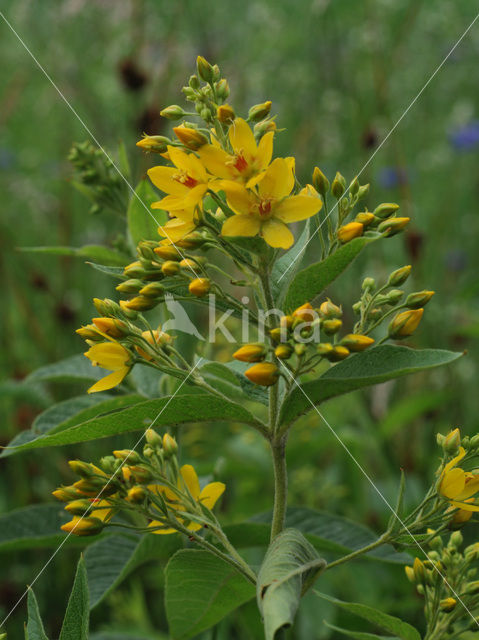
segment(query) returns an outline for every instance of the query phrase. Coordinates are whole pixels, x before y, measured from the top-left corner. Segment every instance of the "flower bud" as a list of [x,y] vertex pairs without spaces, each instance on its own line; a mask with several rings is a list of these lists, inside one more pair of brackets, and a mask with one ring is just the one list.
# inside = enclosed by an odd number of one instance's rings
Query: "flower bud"
[[162,263],[161,269],[162,273],[166,276],[172,276],[177,275],[180,271],[180,267],[177,261],[169,260],[166,261]]
[[333,345],[330,343],[319,343],[317,346],[317,353],[321,356],[329,359],[329,355],[332,353],[333,349]]
[[408,581],[414,584],[415,582],[415,577],[414,570],[413,568],[409,566],[405,566],[405,571]]
[[265,386],[271,386],[277,382],[279,375],[279,370],[275,364],[268,362],[263,362],[254,365],[245,371],[245,376],[252,382],[258,385]]
[[168,261],[179,261],[182,259],[182,255],[175,246],[171,245],[167,245],[165,246],[158,246],[153,249],[155,254],[161,258]]
[[175,243],[177,247],[188,249],[194,249],[199,248],[207,240],[198,232],[193,231],[186,236],[179,240]]
[[83,326],[75,330],[76,333],[86,340],[91,340],[100,341],[104,339],[98,332],[96,327],[92,324],[88,324],[90,325]]
[[318,167],[315,167],[313,172],[312,181],[314,187],[324,198],[329,190],[330,186],[329,181],[323,173]]
[[449,546],[455,549],[459,549],[462,545],[464,541],[463,536],[460,531],[456,531],[452,533],[450,537],[448,546]]
[[369,192],[370,186],[371,185],[367,184],[360,186],[360,187],[357,194],[357,199],[359,200],[367,196]]
[[224,104],[219,106],[217,110],[217,117],[220,122],[224,124],[230,124],[234,121],[235,117],[235,113],[233,108],[230,105]]
[[185,258],[179,262],[180,267],[183,269],[187,269],[194,272],[199,266],[197,260],[196,260],[189,258]]
[[125,449],[123,450],[114,450],[113,455],[118,459],[126,461],[130,464],[135,464],[141,461],[141,457],[136,451],[132,450]]
[[322,330],[328,335],[333,335],[337,333],[341,328],[342,324],[342,320],[335,318],[330,319],[326,319],[322,320],[321,325]]
[[123,271],[124,275],[130,278],[139,278],[144,277],[145,271],[140,262],[141,261],[135,261],[126,266]]
[[68,463],[73,472],[80,476],[84,478],[89,478],[95,474],[95,467],[89,463],[84,462],[79,460],[69,460]]
[[457,455],[458,451],[461,444],[461,437],[459,428],[455,428],[446,435],[441,444],[443,449],[446,454],[451,455]]
[[133,466],[129,465],[128,468],[134,481],[140,484],[148,483],[152,478],[152,474],[150,470],[146,466],[142,465],[137,465]]
[[307,347],[305,343],[296,343],[294,346],[294,350],[295,354],[299,357],[301,357],[306,353]]
[[337,232],[337,237],[341,244],[345,244],[355,238],[359,237],[363,234],[364,228],[363,224],[356,222],[351,222],[340,227]]
[[315,319],[317,315],[315,311],[309,302],[307,302],[299,307],[293,311],[292,315],[293,319],[293,326],[299,322],[311,322]]
[[193,89],[193,91],[195,91],[199,89],[201,85],[197,75],[191,75],[188,82],[189,86],[189,88]]
[[227,99],[228,98],[230,94],[230,90],[229,85],[226,79],[222,78],[216,84],[216,92],[219,98],[223,100]]
[[162,439],[160,435],[153,429],[152,428],[148,428],[145,433],[145,438],[148,444],[152,446],[153,447],[158,447],[162,445]]
[[74,500],[70,502],[65,506],[65,510],[69,513],[73,515],[77,515],[81,516],[84,515],[92,510],[92,502],[86,498]]
[[272,103],[271,101],[266,101],[266,102],[252,106],[249,110],[248,115],[248,120],[250,121],[257,122],[262,120],[266,118],[269,114],[271,109]]
[[399,209],[399,205],[392,203],[381,203],[372,213],[377,217],[383,219],[387,218],[393,214]]
[[346,347],[352,352],[360,352],[364,350],[374,343],[374,339],[364,335],[360,334],[348,334],[342,338],[340,344]]
[[129,279],[117,285],[116,290],[122,293],[128,293],[126,294],[134,293],[138,293],[143,286],[143,282],[138,279]]
[[275,352],[274,352],[276,357],[282,360],[286,360],[289,359],[293,352],[294,351],[290,344],[281,344],[276,347]]
[[331,192],[338,201],[346,190],[346,182],[343,176],[338,172],[337,172],[333,181],[331,185]]
[[349,186],[349,191],[350,193],[353,197],[357,195],[359,188],[359,182],[357,176],[351,181],[351,182]]
[[161,116],[170,120],[178,120],[187,115],[184,111],[181,106],[177,105],[170,105],[159,112]]
[[178,446],[176,441],[169,433],[165,433],[162,440],[163,450],[166,458],[169,458],[175,455],[178,451]]
[[378,231],[384,234],[385,237],[391,237],[395,235],[401,231],[407,226],[410,221],[410,217],[391,218],[382,222],[378,226]]
[[452,597],[447,597],[449,598],[442,599],[439,604],[441,610],[446,613],[450,612],[455,608],[457,603],[456,599]]
[[373,277],[365,277],[362,283],[362,290],[364,291],[371,290],[369,291],[374,291],[376,287],[376,283]]
[[465,589],[465,593],[472,595],[475,595],[479,593],[479,580],[475,580],[477,581],[473,581],[468,584],[467,585]]
[[190,282],[188,289],[191,294],[197,297],[202,297],[209,293],[211,286],[211,281],[207,278],[196,278]]
[[132,487],[128,490],[126,500],[131,503],[136,504],[140,504],[144,501],[146,496],[146,492],[144,488],[137,485]]
[[151,309],[155,306],[155,301],[149,298],[142,296],[137,296],[127,301],[121,300],[120,302],[120,306],[123,311],[143,311]]
[[338,318],[342,318],[342,308],[336,305],[329,299],[320,305],[319,310],[321,317],[327,319]]
[[97,298],[93,298],[93,303],[98,312],[103,316],[107,316],[114,315],[120,311],[120,308],[118,304],[112,300],[108,299],[101,300]]
[[388,332],[390,337],[398,339],[411,336],[418,326],[423,314],[424,309],[419,309],[415,310],[410,310],[402,312],[396,315],[389,325]]
[[195,150],[208,143],[208,140],[205,135],[200,132],[196,129],[191,128],[182,125],[173,128],[173,130],[178,139],[187,147],[190,149]]
[[52,495],[57,499],[63,502],[69,502],[70,500],[77,499],[80,495],[77,489],[73,487],[69,486],[64,486],[59,488],[52,492]]
[[254,134],[256,139],[260,139],[267,133],[272,131],[276,131],[277,127],[273,117],[259,122],[254,125]]
[[412,269],[412,265],[407,265],[392,272],[389,276],[388,280],[387,285],[396,287],[402,285],[408,278],[410,274]]
[[79,536],[84,536],[95,535],[101,532],[105,525],[103,521],[95,517],[86,517],[74,516],[72,520],[62,525],[61,529],[66,532]]
[[361,301],[358,301],[352,305],[353,312],[357,315],[358,315],[361,313],[362,303]]
[[140,147],[144,151],[156,153],[163,153],[167,151],[167,146],[171,144],[171,140],[164,136],[159,135],[151,136],[145,134],[141,140],[136,143],[136,146]]
[[214,76],[214,70],[212,65],[202,56],[197,56],[197,72],[201,79],[208,83],[213,82]]
[[345,346],[339,345],[334,345],[332,350],[329,354],[325,356],[329,361],[333,362],[337,362],[345,359],[350,355],[350,351]]
[[140,295],[149,298],[155,298],[159,297],[163,295],[165,290],[162,284],[158,282],[151,282],[144,286],[140,291]]
[[115,338],[123,337],[129,334],[130,330],[127,324],[123,321],[119,319],[113,318],[109,318],[101,317],[99,318],[93,318],[92,321],[93,323],[99,330],[108,335]]
[[366,227],[370,225],[370,224],[374,222],[375,218],[374,214],[373,214],[369,212],[361,212],[357,214],[355,218],[355,222],[361,223],[364,227]]
[[413,564],[413,569],[416,582],[421,583],[425,582],[426,573],[425,568],[423,563],[420,559],[416,557]]
[[416,309],[425,306],[430,300],[435,293],[434,291],[423,290],[423,291],[412,293],[406,298],[405,304],[408,308],[412,309]]
[[234,358],[240,361],[253,363],[263,361],[266,355],[266,349],[264,345],[259,343],[253,343],[244,345],[237,350],[233,355]]

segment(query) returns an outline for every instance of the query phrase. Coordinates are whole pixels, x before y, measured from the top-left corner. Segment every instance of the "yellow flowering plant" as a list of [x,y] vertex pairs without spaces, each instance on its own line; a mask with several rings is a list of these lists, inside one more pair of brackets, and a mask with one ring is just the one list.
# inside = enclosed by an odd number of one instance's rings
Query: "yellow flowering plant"
[[[136,431],[144,432],[133,448],[116,450],[95,464],[73,460],[70,465],[79,480],[54,491],[71,519],[60,523],[67,535],[106,537],[122,529],[137,536],[140,544],[159,545],[171,539],[164,600],[172,638],[193,638],[256,596],[267,640],[284,638],[304,595],[321,574],[386,545],[391,554],[409,551],[420,540],[439,536],[451,526],[461,526],[479,506],[474,500],[479,489],[476,472],[462,469],[475,456],[473,442],[458,444],[459,433],[445,437],[444,458],[437,479],[421,503],[409,513],[403,513],[404,480],[387,530],[363,546],[324,560],[321,545],[308,528],[298,529],[288,515],[287,443],[299,418],[309,412],[324,420],[317,407],[328,399],[398,377],[454,362],[461,354],[435,349],[413,349],[398,342],[415,334],[433,291],[405,292],[402,288],[412,271],[408,264],[395,270],[380,284],[371,276],[358,283],[359,299],[347,310],[345,301],[329,298],[325,291],[362,252],[401,233],[409,221],[394,203],[370,204],[369,186],[336,173],[331,182],[317,166],[302,185],[294,157],[274,157],[279,130],[270,100],[253,106],[242,116],[229,101],[229,84],[218,68],[199,56],[196,72],[182,90],[193,111],[174,104],[161,111],[165,118],[178,122],[171,135],[145,135],[136,145],[152,157],[152,165],[126,206],[130,254],[121,267],[94,263],[94,268],[117,279],[115,299],[94,299],[96,317],[76,331],[87,343],[85,355],[59,365],[63,375],[90,380],[91,405],[85,418],[84,407],[66,424],[7,447],[10,454],[35,448],[79,443]],[[225,495],[232,500],[218,467],[205,478],[187,460],[189,447],[182,445],[180,425],[212,422],[254,429],[271,452],[274,492],[267,520],[224,524],[214,510]],[[98,156],[80,145],[81,170],[87,172],[89,159],[98,163]],[[209,612],[193,623],[181,611],[191,605]],[[97,184],[102,199],[119,186],[110,181]],[[395,633],[398,624],[412,629],[408,638],[420,637],[411,626],[396,619],[385,630]],[[220,357],[215,335],[221,331],[229,355]],[[262,561],[253,561],[247,547],[262,547]],[[208,339],[204,340],[200,314],[208,311]],[[178,597],[186,570],[192,590]],[[171,304],[182,309],[171,319]],[[376,620],[385,622],[384,614],[375,611]],[[189,334],[187,342],[180,339],[180,332]]]

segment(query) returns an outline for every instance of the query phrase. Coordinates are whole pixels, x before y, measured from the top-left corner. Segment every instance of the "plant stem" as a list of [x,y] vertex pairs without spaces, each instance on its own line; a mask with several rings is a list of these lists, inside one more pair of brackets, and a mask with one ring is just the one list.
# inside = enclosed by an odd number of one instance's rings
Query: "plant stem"
[[374,542],[353,552],[334,561],[330,563],[326,566],[325,570],[328,570],[334,567],[347,562],[354,559],[359,556],[369,552],[374,549],[387,543],[389,539],[389,534],[385,532],[380,538]]
[[271,530],[271,541],[283,530],[285,521],[287,497],[287,487],[288,483],[286,461],[285,452],[287,436],[284,436],[279,439],[275,439],[271,440],[271,448],[273,461],[275,486],[273,516]]

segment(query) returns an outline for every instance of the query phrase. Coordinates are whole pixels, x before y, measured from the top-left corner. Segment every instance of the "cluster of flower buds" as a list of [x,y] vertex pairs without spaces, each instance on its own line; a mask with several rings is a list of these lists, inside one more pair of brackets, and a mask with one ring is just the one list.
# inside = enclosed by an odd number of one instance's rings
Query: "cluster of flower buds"
[[[296,359],[295,371],[304,372],[303,363],[314,366],[323,358],[331,362],[337,362],[346,358],[352,353],[363,351],[375,342],[372,338],[356,333],[351,333],[338,337],[343,325],[341,308],[328,299],[316,309],[309,303],[303,304],[290,314],[281,317],[278,326],[270,330],[271,346],[261,343],[251,343],[243,345],[233,355],[234,359],[255,364],[244,373],[255,384],[270,386],[276,382],[280,374],[278,366],[273,362],[264,362],[269,355],[283,361],[287,367],[291,357]],[[322,341],[323,334],[327,336],[327,341]]]
[[165,244],[153,241],[141,241],[138,246],[138,260],[126,266],[124,270],[124,280],[115,288],[121,293],[130,295],[131,299],[119,301],[120,306],[123,310],[134,311],[143,311],[151,309],[164,300],[166,294],[173,291],[179,295],[191,295],[197,297],[202,297],[208,294],[212,286],[212,282],[207,276],[205,270],[206,259],[202,256],[194,256],[186,250],[197,248],[204,243],[204,239],[198,231],[187,236],[187,248],[184,241],[176,244]]
[[88,140],[82,143],[74,144],[69,153],[68,158],[76,171],[76,184],[83,194],[87,196],[93,203],[89,213],[95,214],[104,210],[111,211],[123,215],[127,207],[129,195],[127,185],[113,165],[102,150],[93,146]]
[[[61,487],[52,493],[59,500],[67,503],[64,509],[74,517],[60,528],[65,531],[80,536],[94,535],[100,533],[117,513],[133,510],[145,519],[139,528],[154,533],[173,533],[186,530],[195,531],[203,526],[203,520],[208,520],[208,514],[225,489],[224,484],[216,482],[208,484],[201,490],[196,472],[191,465],[178,466],[177,455],[178,447],[174,438],[168,433],[161,436],[150,427],[145,434],[146,443],[141,454],[134,450],[118,450],[100,460],[99,466],[78,460],[70,461],[69,466],[80,478],[73,485]],[[121,518],[116,524],[122,524]]]
[[468,613],[476,610],[479,603],[479,580],[475,579],[477,572],[477,560],[479,556],[479,544],[475,543],[462,550],[463,538],[459,531],[452,532],[446,545],[440,535],[435,535],[435,530],[428,529],[429,537],[427,559],[423,560],[415,558],[413,565],[404,568],[409,581],[415,585],[418,593],[424,597],[426,619],[428,626],[428,638],[451,638],[459,628],[455,624],[459,623],[464,632],[476,622]]
[[381,322],[394,314],[388,326],[388,336],[393,339],[401,339],[411,336],[417,328],[421,320],[424,311],[424,307],[434,295],[434,291],[425,290],[411,293],[404,298],[405,292],[398,288],[406,282],[411,272],[411,266],[407,265],[392,272],[384,285],[378,288],[374,279],[367,276],[363,281],[361,298],[353,306],[353,311],[360,317],[355,326],[356,331],[368,333],[378,326]]

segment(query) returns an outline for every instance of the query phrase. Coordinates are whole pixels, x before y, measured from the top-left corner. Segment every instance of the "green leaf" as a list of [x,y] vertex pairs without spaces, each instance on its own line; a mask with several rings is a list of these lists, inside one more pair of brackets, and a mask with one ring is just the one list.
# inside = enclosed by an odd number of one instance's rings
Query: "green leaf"
[[414,627],[398,618],[382,612],[369,606],[358,603],[350,603],[339,600],[331,596],[315,591],[318,596],[338,606],[352,614],[356,615],[374,624],[385,631],[393,634],[402,640],[421,640],[420,634]]
[[[335,555],[344,555],[377,541],[377,535],[367,527],[341,516],[304,507],[288,507],[286,517],[286,527],[293,528],[301,532],[316,549],[321,552],[329,552]],[[255,516],[249,521],[244,523],[225,526],[225,532],[234,546],[241,547],[267,546],[269,542],[270,526],[272,513],[268,512]],[[406,554],[396,552],[391,545],[383,545],[364,555],[364,559],[376,560],[404,565],[411,561],[410,556]]]
[[[65,534],[61,531],[60,526],[72,518],[64,511],[62,503],[33,505],[11,511],[0,516],[0,552],[23,549],[57,546],[65,538]],[[66,544],[78,544],[79,540],[76,536],[70,536]]]
[[135,190],[135,195],[132,194],[129,204],[127,213],[128,227],[130,236],[134,249],[141,240],[159,240],[158,226],[167,222],[167,214],[160,210],[151,210],[151,204],[159,200],[159,197],[153,188],[149,179],[145,178],[138,185]]
[[138,403],[133,406],[106,416],[97,417],[54,434],[43,436],[32,442],[20,446],[17,450],[21,451],[50,446],[59,446],[89,441],[124,433],[140,430],[145,430],[153,422],[156,428],[165,425],[176,425],[191,422],[216,421],[236,421],[254,425],[256,421],[252,414],[240,405],[203,393],[196,394],[178,394],[161,398]]
[[418,418],[450,401],[453,397],[453,393],[444,389],[429,392],[423,388],[420,393],[413,395],[409,393],[405,398],[401,399],[389,408],[387,413],[378,426],[378,431],[385,437],[389,437],[411,424],[413,420]]
[[375,236],[365,236],[356,238],[339,248],[331,255],[322,261],[313,264],[298,272],[291,283],[287,291],[284,304],[285,311],[288,312],[293,310],[307,301],[311,301],[336,279],[349,265],[359,254],[366,245],[381,237],[379,234]]
[[300,236],[291,249],[277,259],[273,266],[271,275],[272,289],[272,295],[278,307],[282,304],[283,298],[294,276],[301,264],[302,258],[310,237],[310,219],[308,219]]
[[113,535],[104,537],[90,545],[85,552],[85,564],[87,572],[90,597],[90,608],[95,607],[129,575],[136,568],[147,562],[169,559],[182,544],[180,535],[160,535],[146,534],[142,536]]
[[38,416],[34,421],[31,428],[20,432],[0,453],[0,457],[6,457],[17,452],[16,447],[35,440],[44,435],[58,432],[97,416],[101,414],[113,412],[135,404],[143,400],[142,396],[136,395],[114,396],[100,393],[75,397],[52,406]]
[[124,267],[113,267],[105,265],[92,262],[86,262],[96,270],[116,278],[124,280]]
[[38,605],[36,598],[32,589],[29,588],[27,597],[28,617],[25,636],[26,640],[49,640],[45,632]]
[[39,368],[32,372],[25,380],[26,383],[39,382],[93,382],[105,376],[105,371],[97,367],[93,367],[88,359],[81,354],[78,354]]
[[268,549],[259,572],[256,590],[258,607],[263,617],[266,640],[274,640],[277,631],[288,627],[292,624],[302,596],[317,578],[326,565],[325,561],[317,555],[316,551],[298,530],[292,529],[286,529],[275,538]]
[[131,261],[130,257],[115,250],[99,245],[86,245],[82,247],[51,246],[29,247],[22,247],[21,250],[25,252],[46,254],[49,255],[68,256],[84,258],[90,260],[98,261],[108,266],[124,266]]
[[242,604],[253,598],[255,594],[255,587],[229,563],[206,551],[205,550],[179,550],[170,560],[166,569],[165,600],[167,617],[171,636],[175,640],[186,640],[211,627]]
[[353,640],[398,640],[397,636],[378,636],[380,635],[365,632],[361,632],[353,631],[341,628],[331,624],[325,621],[326,626],[347,636],[353,638]]
[[88,640],[89,616],[89,599],[87,577],[84,561],[82,555],[79,560],[72,590],[68,603],[60,634],[59,640]]
[[301,388],[295,385],[289,397],[282,408],[280,420],[282,424],[289,424],[300,416],[328,399],[362,388],[377,384],[409,374],[448,364],[460,358],[463,354],[444,350],[432,349],[414,350],[407,347],[387,345],[383,345],[352,356],[332,367],[316,380],[301,383]]
[[[252,365],[250,364],[234,360],[223,364],[215,363],[215,370],[218,376],[220,375],[220,366],[222,371],[221,375],[226,378],[231,380],[230,376],[233,376],[234,381],[239,385],[242,392],[247,398],[253,401],[268,405],[268,392],[265,388],[255,384],[245,377],[244,372]],[[236,388],[235,393],[240,392]]]
[[118,151],[119,167],[121,171],[122,175],[126,180],[130,181],[131,175],[131,170],[125,145],[123,141],[120,141],[118,147]]

